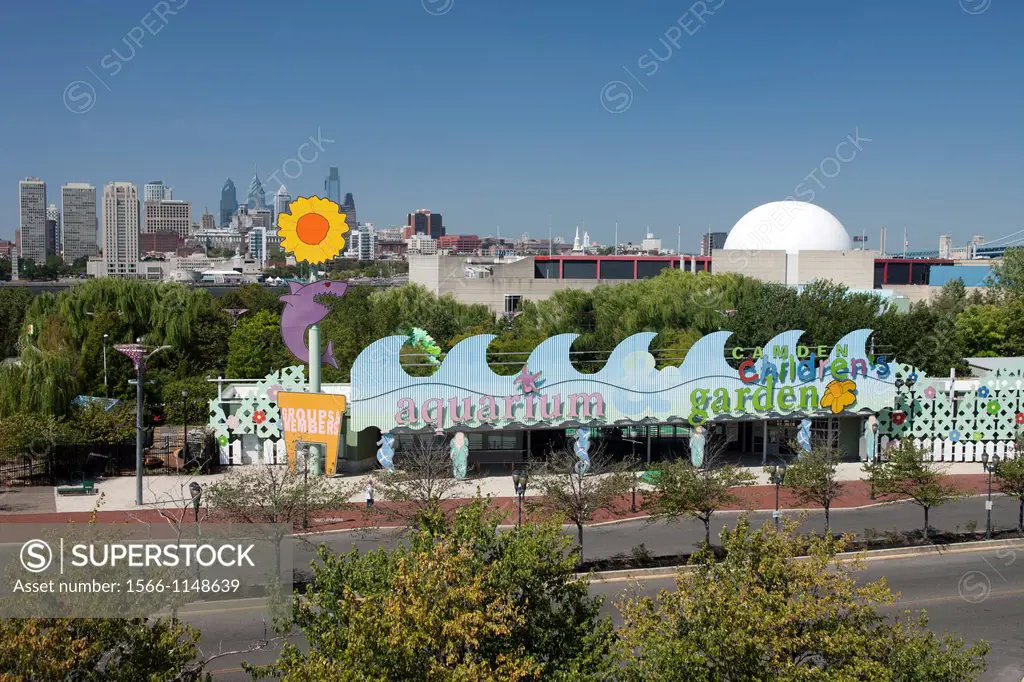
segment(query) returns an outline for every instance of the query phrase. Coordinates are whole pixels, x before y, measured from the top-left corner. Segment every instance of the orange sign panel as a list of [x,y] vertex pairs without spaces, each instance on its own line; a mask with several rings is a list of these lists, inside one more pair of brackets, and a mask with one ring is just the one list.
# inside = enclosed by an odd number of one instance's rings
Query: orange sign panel
[[278,392],[277,401],[280,412],[288,459],[289,467],[294,469],[297,462],[297,444],[301,442],[319,444],[325,448],[325,473],[334,474],[342,431],[343,419],[346,407],[346,399],[342,395],[293,392]]

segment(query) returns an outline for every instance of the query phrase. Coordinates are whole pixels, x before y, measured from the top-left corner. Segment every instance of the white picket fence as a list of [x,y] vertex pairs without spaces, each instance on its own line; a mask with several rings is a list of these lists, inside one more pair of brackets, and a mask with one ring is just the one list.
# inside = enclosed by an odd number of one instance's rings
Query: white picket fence
[[[1001,459],[1016,458],[1015,445],[1012,441],[995,441],[979,442],[962,440],[955,442],[945,439],[914,439],[915,445],[928,450],[931,454],[931,461],[952,462],[982,462],[983,454],[987,453],[991,457],[997,454]],[[880,448],[884,450],[892,439],[883,435],[879,440]]]
[[228,445],[219,447],[220,453],[220,464],[225,465],[236,464],[275,463],[284,464],[287,460],[287,452],[284,440],[273,441],[269,439],[261,441],[254,435],[245,435],[240,439],[232,441]]

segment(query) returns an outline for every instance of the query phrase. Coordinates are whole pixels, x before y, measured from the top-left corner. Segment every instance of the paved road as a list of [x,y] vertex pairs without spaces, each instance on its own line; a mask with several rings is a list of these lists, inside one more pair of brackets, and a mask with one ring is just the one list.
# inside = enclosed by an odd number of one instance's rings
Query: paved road
[[[972,639],[986,639],[993,645],[986,681],[1020,680],[1024,674],[1024,638],[1019,637],[1019,624],[1024,618],[1024,556],[991,550],[977,553],[933,555],[908,559],[868,562],[864,579],[888,578],[892,587],[904,596],[898,608],[926,609],[932,618],[932,625],[938,632],[957,632]],[[648,524],[640,520],[590,528],[585,535],[588,558],[608,557],[642,543],[654,554],[666,554],[691,548],[703,538],[703,526],[691,521],[669,524]],[[207,654],[244,648],[270,631],[263,609],[247,601],[212,611],[190,614],[184,618],[202,631],[201,644]],[[910,530],[921,524],[920,508],[906,504],[857,510],[838,510],[832,513],[833,528],[838,531],[862,531],[866,528]],[[940,529],[962,528],[972,519],[984,528],[984,498],[972,498],[932,511],[932,525]],[[390,530],[365,533],[333,533],[322,537],[336,550],[345,551],[354,546],[364,550],[397,542],[396,533]],[[218,659],[211,667],[218,680],[248,680],[238,667],[240,659],[266,664],[275,658],[276,646],[258,652]],[[994,508],[994,518],[1008,526],[1016,520],[1017,505],[1012,499],[996,498]],[[593,584],[592,592],[612,599],[627,586],[622,583]],[[644,589],[648,594],[672,585],[670,578],[646,582]],[[713,532],[735,519],[736,514],[721,514],[714,524]],[[821,513],[811,513],[805,524],[819,530],[822,524]],[[301,551],[297,562],[309,561],[308,549]],[[753,515],[757,522],[770,519],[770,514]],[[613,617],[617,615],[610,601],[605,608]]]

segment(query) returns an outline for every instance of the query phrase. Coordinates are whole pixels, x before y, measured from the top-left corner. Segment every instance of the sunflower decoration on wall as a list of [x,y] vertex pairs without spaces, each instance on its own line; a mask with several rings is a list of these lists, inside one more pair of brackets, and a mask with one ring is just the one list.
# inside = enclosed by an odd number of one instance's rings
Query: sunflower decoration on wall
[[347,244],[344,235],[349,232],[345,214],[341,212],[339,205],[331,200],[315,196],[297,198],[289,204],[289,212],[278,214],[278,235],[282,238],[281,247],[283,251],[292,253],[298,262],[323,263],[339,255]]

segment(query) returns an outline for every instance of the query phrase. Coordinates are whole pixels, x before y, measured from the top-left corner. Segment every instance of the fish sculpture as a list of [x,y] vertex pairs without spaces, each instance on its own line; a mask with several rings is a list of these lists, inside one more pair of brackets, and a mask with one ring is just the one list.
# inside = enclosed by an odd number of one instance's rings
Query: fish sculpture
[[[341,282],[326,280],[320,280],[304,285],[294,282],[289,282],[289,293],[279,298],[285,305],[281,318],[281,328],[282,338],[289,351],[303,363],[309,363],[309,350],[306,343],[306,332],[309,327],[318,323],[326,317],[330,308],[315,300],[316,296],[327,295],[339,297],[346,293],[348,284]],[[333,344],[329,341],[321,356],[322,364],[338,367],[337,362],[333,356]]]

